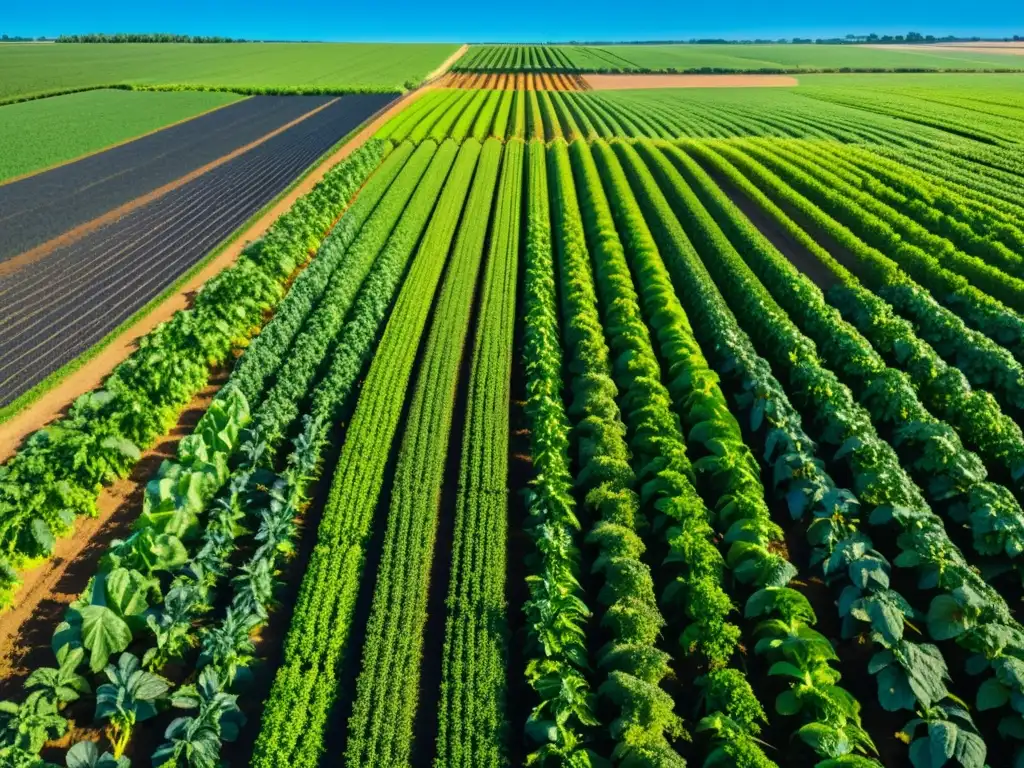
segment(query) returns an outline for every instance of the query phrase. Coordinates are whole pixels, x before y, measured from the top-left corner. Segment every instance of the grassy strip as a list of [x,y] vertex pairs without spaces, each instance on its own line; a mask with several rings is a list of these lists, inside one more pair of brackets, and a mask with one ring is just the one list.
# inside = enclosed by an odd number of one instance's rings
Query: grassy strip
[[0,409],[0,426],[56,387],[64,380],[79,370],[96,357],[120,336],[166,301],[204,269],[208,264],[239,239],[267,213],[271,210],[339,149],[355,136],[383,110],[390,108],[390,104],[370,116],[323,153],[280,193],[257,211],[238,228],[205,256],[159,294],[111,331],[86,352],[50,374],[36,385]]

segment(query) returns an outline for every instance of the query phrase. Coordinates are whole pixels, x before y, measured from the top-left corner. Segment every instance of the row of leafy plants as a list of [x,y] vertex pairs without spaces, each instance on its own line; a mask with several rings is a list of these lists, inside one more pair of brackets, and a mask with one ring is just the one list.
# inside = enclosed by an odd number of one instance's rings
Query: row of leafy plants
[[[90,689],[86,678],[78,673],[83,665],[95,674],[103,669],[113,685],[122,686],[112,700],[97,693],[96,720],[108,719],[114,760],[121,760],[135,724],[154,716],[163,708],[169,683],[157,674],[170,662],[188,661],[193,647],[201,646],[196,666],[202,673],[198,688],[182,688],[170,697],[172,707],[200,707],[197,715],[173,721],[154,760],[196,765],[219,754],[220,741],[233,739],[241,723],[231,686],[244,685],[244,672],[254,658],[250,634],[266,621],[273,598],[275,574],[293,548],[294,522],[326,438],[324,422],[308,420],[282,475],[272,473],[273,449],[258,426],[249,422],[266,406],[266,374],[257,381],[230,380],[192,433],[181,442],[176,460],[166,461],[147,489],[143,514],[128,540],[115,541],[83,596],[70,607],[53,640],[59,668],[34,672],[26,687],[42,675],[68,693],[62,679],[76,681],[71,699],[58,701],[52,715]],[[247,350],[242,361],[259,360],[255,367],[239,363],[239,371],[260,369],[286,377],[297,370],[283,365],[286,355],[317,325],[306,321],[319,294],[328,293],[328,277],[352,278],[336,267],[353,237],[409,154],[400,149],[389,159],[333,233],[319,260],[300,275],[270,327]],[[224,618],[210,616],[211,607],[236,568],[230,582],[231,599]],[[18,710],[19,716],[38,715],[44,699],[31,694]],[[292,328],[292,342],[282,341],[281,327]],[[243,387],[252,395],[255,411],[252,415]],[[73,755],[96,747],[75,745]],[[226,484],[227,489],[213,505],[212,498]],[[120,652],[117,666],[107,661]]]
[[340,164],[272,226],[265,237],[247,247],[237,263],[207,282],[189,309],[181,311],[139,341],[139,349],[113,371],[101,389],[80,396],[66,416],[32,435],[0,471],[0,605],[9,604],[19,581],[15,571],[51,555],[57,537],[71,531],[76,515],[97,515],[96,501],[103,486],[129,473],[145,450],[176,421],[182,409],[206,383],[210,368],[230,362],[232,352],[259,328],[266,312],[281,302],[287,282],[327,233],[365,177],[383,159],[385,144],[372,141]]
[[[471,361],[455,508],[451,577],[448,592],[435,765],[439,767],[466,768],[507,763],[508,731],[505,712],[508,627],[506,611],[506,552],[508,520],[509,418],[523,189],[524,143],[514,140],[505,144],[489,239]],[[472,201],[466,215],[473,213]]]
[[580,580],[582,524],[578,518],[569,453],[571,424],[562,398],[565,357],[561,342],[545,146],[541,141],[530,141],[526,165],[523,300],[523,347],[521,359],[526,383],[525,413],[530,432],[530,451],[534,474],[525,496],[526,530],[533,544],[527,564],[529,597],[523,607],[526,620],[525,674],[535,696],[525,730],[534,750],[527,758],[528,764],[593,762],[597,755],[587,746],[593,739],[592,728],[598,724],[587,642],[587,626],[592,615]]
[[1011,179],[1004,179],[993,175],[992,170],[978,164],[944,152],[940,146],[914,147],[904,152],[899,152],[890,147],[872,147],[872,153],[881,156],[917,171],[925,173],[960,192],[982,200],[1006,215],[1019,216],[1024,202],[1017,184]]
[[936,299],[961,316],[964,321],[1010,351],[1019,360],[1024,360],[1024,323],[1018,315],[998,300],[971,283],[963,276],[950,270],[937,258],[903,237],[890,223],[861,204],[863,195],[851,189],[845,189],[838,179],[822,181],[773,153],[754,148],[741,140],[742,149],[773,169],[784,181],[846,226],[866,243],[882,251],[900,266],[911,277],[933,293]]
[[[987,481],[985,465],[977,455],[965,449],[953,427],[936,419],[921,403],[910,376],[900,369],[890,368],[865,338],[826,302],[820,290],[767,241],[763,235],[736,216],[724,216],[718,223],[737,245],[743,260],[737,261],[728,253],[721,254],[717,265],[709,268],[722,285],[729,280],[760,297],[769,310],[782,319],[786,311],[799,328],[816,343],[822,361],[854,390],[878,427],[885,428],[904,466],[922,486],[933,505],[958,522],[968,522],[976,553],[996,558],[996,565],[1007,566],[1000,556],[1014,558],[1024,549],[1024,515],[1012,493],[1006,487]],[[693,187],[713,195],[714,183],[683,153],[669,145],[663,150]],[[713,202],[722,204],[721,195]]]
[[[1017,760],[1024,752],[1020,744],[1020,714],[1012,705],[1012,698],[1021,688],[1015,673],[1024,657],[1021,628],[1008,609],[1003,598],[991,588],[948,542],[948,537],[937,528],[933,532],[931,550],[927,555],[919,550],[909,557],[911,538],[905,533],[896,541],[901,553],[894,562],[899,567],[910,567],[922,574],[917,586],[924,590],[938,588],[943,592],[933,598],[925,617],[929,634],[937,642],[953,640],[969,654],[965,669],[969,675],[980,678],[974,703],[979,711],[996,710],[999,718],[994,729]],[[876,512],[867,519],[871,525],[883,525],[890,514],[887,509],[883,516]],[[980,530],[973,533],[976,537],[986,532],[987,520],[972,521]],[[1001,532],[997,529],[989,534],[998,547]],[[946,552],[937,551],[943,538]],[[917,525],[925,520],[919,517]]]
[[994,224],[1003,237],[1017,235],[1017,248],[1024,244],[1020,231],[1011,225],[998,226],[998,212],[988,207],[981,211],[973,210],[968,201],[944,190],[937,195],[929,192],[929,185],[913,178],[904,168],[897,172],[883,168],[878,157],[872,162],[854,162],[846,152],[835,152],[831,146],[817,143],[809,146],[802,142],[792,142],[787,149],[819,165],[825,161],[829,170],[874,198],[885,203],[928,230],[932,235],[922,235],[921,241],[937,252],[958,249],[1019,280],[1024,274],[1024,258],[1012,250],[1013,245],[1008,246],[991,230]]
[[966,186],[951,184],[937,175],[926,174],[864,147],[852,146],[843,148],[843,158],[888,185],[911,201],[916,201],[970,227],[975,234],[1012,249],[1024,250],[1024,234],[1019,219],[1022,209]]
[[[684,229],[661,189],[645,163],[653,163],[663,174],[672,168],[645,155],[643,163],[627,165],[632,185],[667,263],[678,294],[691,306],[699,340],[714,353],[715,368],[731,385],[737,409],[749,414],[751,431],[765,441],[763,458],[772,468],[773,484],[795,519],[810,521],[806,535],[813,548],[810,563],[841,596],[837,604],[845,638],[865,636],[876,650],[868,669],[877,676],[880,702],[885,710],[923,710],[928,728],[925,734],[918,733],[919,720],[909,722],[905,731],[915,766],[931,765],[929,755],[945,750],[945,734],[955,734],[957,744],[980,748],[982,761],[968,764],[981,766],[985,748],[966,711],[947,695],[945,664],[936,648],[904,637],[905,615],[886,609],[906,602],[892,586],[888,575],[891,565],[860,528],[860,502],[874,504],[912,487],[908,478],[905,486],[887,487],[876,472],[853,472],[858,496],[834,484],[816,455],[815,443],[804,433],[799,413],[791,406],[786,393],[739,325],[689,239],[702,230]],[[790,374],[790,386],[803,400],[810,394],[809,416],[817,432],[835,446],[846,444],[846,431],[859,423],[849,418],[856,409],[849,392],[828,372],[812,366],[810,379],[802,379],[770,349],[769,356]],[[848,699],[839,698],[846,719],[819,733],[826,745],[848,745],[856,740],[858,721]],[[768,622],[777,630],[791,625],[799,639],[799,624],[810,615],[788,591],[778,603],[786,618],[781,625]],[[868,469],[865,460],[885,447],[878,439],[864,433],[865,443],[851,450],[873,449],[863,453],[859,469]],[[695,198],[691,215],[703,218],[706,232],[714,232],[713,223]],[[827,765],[857,764],[862,758],[849,755]],[[827,675],[803,679],[831,688]],[[762,603],[751,598],[747,611],[756,616]],[[776,701],[777,710],[789,711],[790,699]],[[909,549],[916,544],[905,537],[900,542]],[[707,245],[697,238],[698,250]],[[755,323],[750,332],[762,329]]]
[[[1010,480],[1019,493],[1021,478],[1024,473],[1024,439],[1016,422],[1004,413],[995,398],[986,390],[972,390],[967,378],[960,370],[947,364],[931,346],[917,336],[912,324],[899,317],[885,301],[866,289],[854,275],[839,263],[773,201],[717,153],[704,151],[697,145],[688,145],[687,149],[758,206],[796,243],[820,262],[838,281],[826,290],[829,300],[872,344],[892,364],[898,365],[907,371],[922,401],[940,417],[956,428],[964,441],[977,451],[990,470],[994,468]],[[1019,407],[1010,412],[1019,413]]]
[[316,765],[323,751],[328,719],[336,700],[343,656],[347,648],[378,502],[421,339],[479,151],[479,144],[467,140],[461,150],[450,140],[438,148],[429,140],[418,148],[432,155],[431,163],[409,206],[417,223],[393,247],[406,261],[415,247],[416,254],[408,268],[361,390],[360,396],[346,430],[345,440],[285,642],[283,663],[277,671],[265,709],[253,758],[254,766]]
[[[665,621],[657,602],[651,567],[641,559],[647,549],[638,532],[646,526],[637,488],[641,479],[631,466],[626,424],[616,400],[619,393],[612,376],[611,353],[602,330],[585,231],[567,147],[564,141],[556,141],[547,148],[552,220],[562,315],[562,334],[568,357],[567,376],[569,414],[573,419],[572,446],[578,458],[574,483],[585,516],[586,542],[594,550],[591,572],[597,576],[597,600],[601,607],[596,660],[603,681],[598,690],[598,715],[607,726],[614,760],[644,764],[685,765],[672,744],[685,733],[672,698],[661,686],[672,673],[669,654],[657,646]],[[684,473],[681,452],[664,457],[666,471],[678,476],[680,517],[688,505],[702,506]]]
[[[1011,254],[995,265],[988,262],[995,256],[993,250],[988,248],[988,260],[966,252],[959,247],[950,236],[934,234],[924,225],[917,222],[913,216],[887,201],[878,186],[857,184],[855,179],[846,178],[841,160],[821,161],[815,153],[805,150],[805,142],[786,142],[772,141],[770,150],[772,158],[779,158],[822,181],[838,191],[847,192],[868,212],[887,224],[904,241],[922,249],[948,269],[966,277],[971,283],[1018,312],[1024,305],[1024,282],[1012,275],[1014,270],[1019,270],[1021,258]],[[763,140],[750,142],[759,149],[764,147]]]
[[[435,302],[398,451],[385,526],[382,554],[376,577],[352,713],[347,728],[346,765],[408,765],[412,746],[413,724],[419,704],[420,671],[437,529],[458,385],[483,257],[503,146],[497,139],[488,139],[481,149],[441,290]],[[459,220],[458,211],[448,214]]]
[[760,190],[803,224],[826,236],[854,260],[852,266],[866,285],[914,323],[921,338],[933,346],[944,359],[952,360],[974,387],[992,392],[1002,407],[1015,414],[1019,413],[1024,400],[1024,369],[1007,350],[985,335],[968,327],[952,309],[942,306],[927,290],[912,279],[891,259],[882,252],[859,239],[854,232],[819,208],[813,201],[791,188],[780,178],[745,154],[730,151],[726,144],[715,146],[715,151],[722,155]]
[[[740,754],[746,764],[773,765],[756,742],[766,716],[748,681],[738,669],[729,666],[739,652],[740,628],[729,620],[735,608],[726,574],[743,561],[750,574],[757,570],[755,549],[759,546],[766,572],[774,569],[768,547],[782,533],[770,523],[759,482],[749,473],[750,463],[743,460],[743,442],[711,422],[711,398],[704,399],[686,382],[700,379],[699,348],[687,333],[688,323],[680,307],[658,290],[670,287],[659,256],[615,156],[607,145],[596,144],[612,202],[607,194],[589,145],[579,140],[572,145],[572,156],[594,263],[599,302],[614,361],[612,374],[619,385],[634,467],[642,483],[641,508],[664,540],[661,549],[668,552],[659,570],[663,607],[668,615],[679,617],[670,625],[684,628],[679,639],[682,660],[695,680],[703,718],[698,728],[716,733],[709,756],[713,762]],[[668,386],[661,383],[662,371],[643,315],[652,316],[650,305],[642,311],[626,255],[627,247],[646,302],[669,301],[653,310],[659,315],[656,330],[666,357]],[[690,463],[679,417],[693,417],[691,447],[702,451],[715,439],[718,452]],[[716,548],[717,528],[727,532],[730,546],[741,536],[751,545],[746,556],[725,558]],[[615,207],[625,240],[619,238],[611,206]],[[698,486],[709,504],[703,504]]]
[[[898,555],[893,561],[896,568],[909,568],[918,576],[917,589],[925,593],[937,589],[924,616],[930,638],[939,643],[951,640],[973,656],[966,672],[982,678],[978,690],[978,707],[984,709],[1003,707],[1009,699],[992,698],[992,688],[1001,691],[1013,683],[1004,673],[1016,663],[1020,626],[1013,617],[1004,598],[971,567],[908,477],[894,485],[883,481],[887,477],[898,477],[903,473],[889,446],[878,439],[865,412],[853,403],[848,390],[837,384],[810,386],[801,382],[805,371],[823,370],[812,358],[802,353],[766,322],[749,324],[750,330],[764,343],[768,356],[789,374],[793,387],[801,389],[809,408],[830,418],[829,428],[820,432],[818,438],[837,448],[836,459],[849,465],[859,498],[874,507],[866,520],[869,525],[898,534],[894,540]],[[709,253],[730,248],[694,198],[688,200],[688,222],[696,222],[690,232]],[[971,737],[961,713],[956,742],[964,747],[962,758],[978,765],[984,744]],[[999,733],[1012,744],[1019,715],[1009,711],[999,721]],[[686,186],[668,165],[665,182],[680,190]],[[756,316],[763,309],[748,301],[742,317]]]
[[[738,423],[734,420],[697,341],[673,289],[673,283],[694,309],[704,344],[721,355],[724,345],[730,352],[724,359],[746,366],[747,383],[736,395],[742,411],[750,411],[750,430],[757,433],[777,415],[773,396],[782,393],[763,360],[756,357],[711,282],[694,269],[696,254],[641,157],[628,144],[614,143],[614,154],[598,142],[597,156],[622,220],[621,229],[633,232],[637,252],[649,255],[645,266],[635,268],[650,306],[651,317],[672,366],[671,388],[694,446],[702,445],[705,455],[694,464],[704,470],[710,493],[718,492],[716,525],[727,547],[726,563],[737,584],[750,585],[744,616],[760,620],[753,630],[755,653],[768,659],[768,677],[777,676],[791,684],[776,700],[776,712],[786,717],[800,715],[794,734],[820,757],[823,763],[875,765],[866,755],[874,751],[872,740],[861,725],[859,702],[840,686],[830,642],[813,628],[818,619],[798,588],[797,569],[773,545],[780,533],[766,510],[757,465],[747,449]],[[708,710],[701,727],[716,736],[711,756],[716,764],[767,765],[756,744],[756,709],[743,703],[741,683],[732,674],[708,675]],[[814,444],[800,441],[799,420],[766,444],[765,455],[778,494],[802,513],[811,504],[797,504],[804,489],[801,472],[786,465],[787,451],[807,451]],[[639,216],[625,200],[638,204],[645,214]],[[669,263],[661,262],[658,248]]]

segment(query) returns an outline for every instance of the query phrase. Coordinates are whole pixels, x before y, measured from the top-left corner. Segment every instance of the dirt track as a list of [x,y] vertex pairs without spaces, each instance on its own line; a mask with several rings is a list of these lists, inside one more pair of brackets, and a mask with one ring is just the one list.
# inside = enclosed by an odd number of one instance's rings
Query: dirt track
[[425,82],[429,82],[438,77],[446,73],[454,63],[466,53],[469,49],[469,44],[464,44],[450,56],[438,67],[429,73],[425,78]]
[[663,88],[704,88],[727,87],[790,87],[799,85],[796,77],[785,75],[724,75],[626,74],[624,75],[584,75],[583,78],[589,87],[596,90],[650,89]]

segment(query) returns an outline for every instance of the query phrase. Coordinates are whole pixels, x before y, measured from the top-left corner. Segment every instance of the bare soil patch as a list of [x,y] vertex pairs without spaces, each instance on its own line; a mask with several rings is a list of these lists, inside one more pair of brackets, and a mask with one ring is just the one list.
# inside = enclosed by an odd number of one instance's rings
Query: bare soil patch
[[785,75],[688,75],[666,74],[623,74],[621,75],[585,75],[581,77],[589,89],[596,90],[650,89],[665,88],[708,88],[731,87],[790,87],[799,85],[796,77]]
[[269,228],[297,199],[311,190],[331,168],[361,146],[391,117],[421,95],[423,88],[402,96],[368,121],[360,131],[334,153],[323,161],[287,194],[262,216],[235,241],[212,259],[175,293],[111,342],[102,352],[24,409],[0,425],[0,461],[4,461],[14,453],[26,437],[56,419],[82,394],[98,387],[114,368],[134,351],[138,340],[179,310],[188,308],[196,292],[208,280],[235,262],[248,243],[261,237]]

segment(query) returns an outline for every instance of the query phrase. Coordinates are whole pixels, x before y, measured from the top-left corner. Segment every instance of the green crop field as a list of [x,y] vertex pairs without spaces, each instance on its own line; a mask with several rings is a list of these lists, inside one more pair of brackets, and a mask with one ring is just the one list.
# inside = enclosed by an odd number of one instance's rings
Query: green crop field
[[124,83],[152,85],[175,84],[280,88],[319,87],[383,89],[402,89],[407,82],[419,82],[459,47],[451,44],[362,44],[358,43],[274,44],[62,44],[0,45],[0,100],[73,88]]
[[968,51],[935,50],[924,46],[911,50],[895,48],[872,48],[856,46],[799,44],[737,45],[715,44],[676,45],[550,46],[475,46],[453,67],[454,71],[540,69],[587,71],[694,71],[704,69],[728,71],[773,70],[903,69],[952,70],[1024,69],[1024,57],[1016,55]]
[[[1024,754],[1024,74],[801,74],[796,87],[590,90],[581,77],[462,75],[411,96],[171,319],[149,333],[103,383],[25,441],[0,469],[0,627],[11,640],[0,722],[0,764],[19,767],[216,768],[227,763],[255,768],[509,768],[1021,768]],[[561,69],[572,54],[542,46],[516,46],[504,69]],[[791,66],[781,52],[737,46],[716,57]],[[823,69],[870,49],[821,48]],[[78,582],[53,588],[47,578],[68,571]],[[577,53],[608,60],[626,47]],[[84,553],[61,571],[70,543]],[[116,539],[103,518],[116,505]]]
[[96,90],[4,106],[0,123],[0,181],[54,165],[132,138],[240,99],[237,94],[208,92],[139,92],[116,90]]

